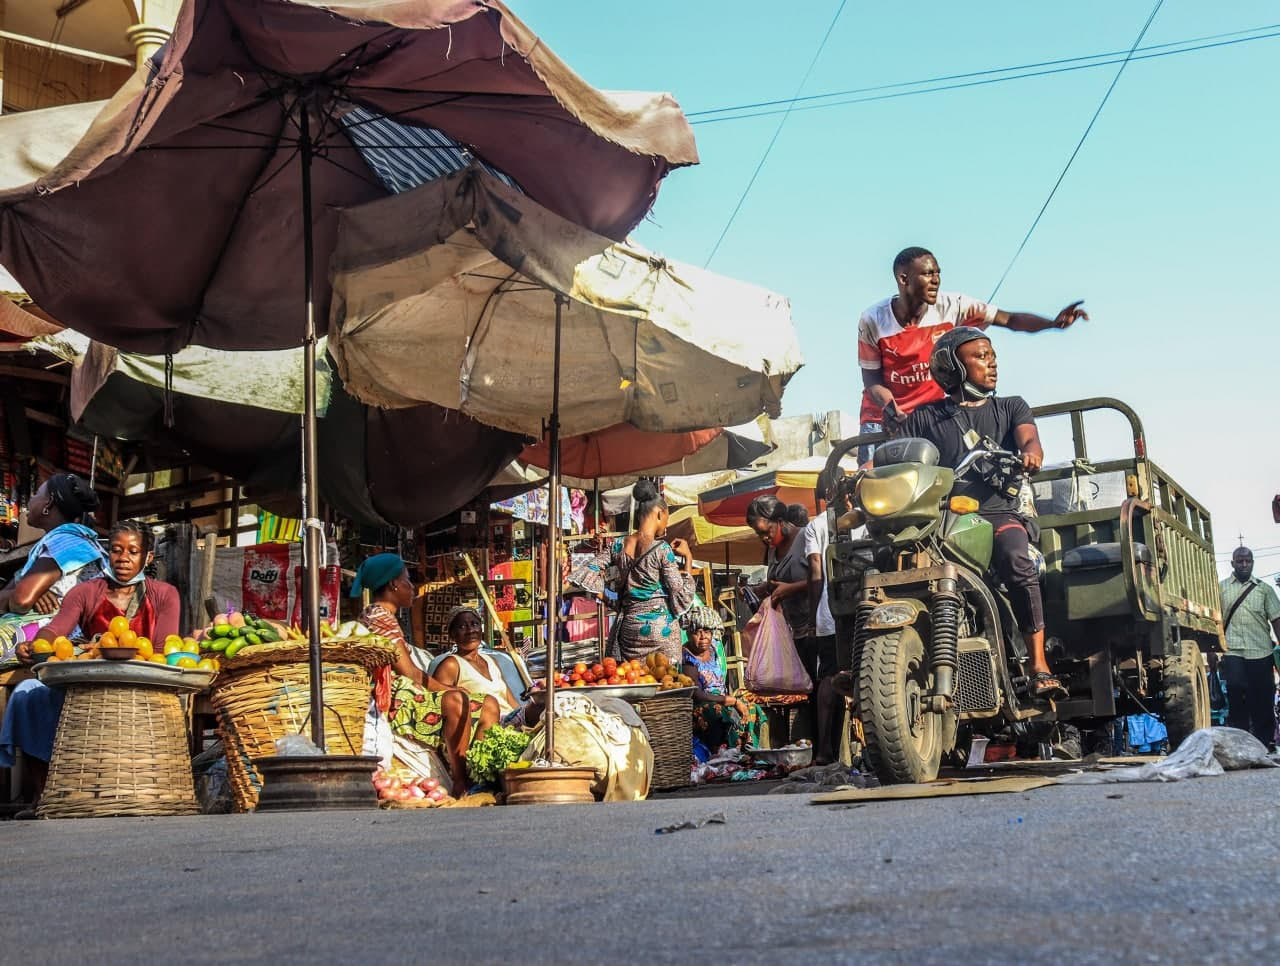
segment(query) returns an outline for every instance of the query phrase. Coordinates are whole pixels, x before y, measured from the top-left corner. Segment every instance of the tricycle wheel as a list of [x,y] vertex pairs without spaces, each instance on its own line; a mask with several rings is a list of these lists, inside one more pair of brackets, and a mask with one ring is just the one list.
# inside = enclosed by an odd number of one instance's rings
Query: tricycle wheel
[[936,778],[942,751],[943,720],[941,715],[924,710],[926,698],[933,684],[922,639],[913,627],[905,627],[868,636],[863,646],[858,676],[858,708],[865,736],[865,754],[877,777],[886,784],[927,782]]
[[1169,734],[1170,748],[1175,748],[1192,732],[1211,725],[1210,704],[1206,662],[1197,644],[1193,641],[1183,640],[1179,654],[1168,656],[1164,659],[1163,682],[1163,719]]

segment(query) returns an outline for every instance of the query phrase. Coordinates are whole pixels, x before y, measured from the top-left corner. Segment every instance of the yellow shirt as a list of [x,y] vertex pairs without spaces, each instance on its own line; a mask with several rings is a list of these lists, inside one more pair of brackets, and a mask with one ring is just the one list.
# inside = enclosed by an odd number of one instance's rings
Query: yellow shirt
[[1266,582],[1252,578],[1246,582],[1241,582],[1233,575],[1220,582],[1222,598],[1222,611],[1224,619],[1234,603],[1251,584],[1257,585],[1237,608],[1226,631],[1228,654],[1251,659],[1271,657],[1273,647],[1271,622],[1280,617],[1280,598],[1273,587]]

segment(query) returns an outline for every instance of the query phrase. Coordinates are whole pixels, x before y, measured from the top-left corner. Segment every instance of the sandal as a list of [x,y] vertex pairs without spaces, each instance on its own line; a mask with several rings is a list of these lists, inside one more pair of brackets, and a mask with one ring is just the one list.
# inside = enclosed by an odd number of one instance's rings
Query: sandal
[[1031,695],[1035,698],[1066,697],[1068,692],[1059,679],[1053,674],[1049,672],[1035,672],[1032,676],[1030,684]]

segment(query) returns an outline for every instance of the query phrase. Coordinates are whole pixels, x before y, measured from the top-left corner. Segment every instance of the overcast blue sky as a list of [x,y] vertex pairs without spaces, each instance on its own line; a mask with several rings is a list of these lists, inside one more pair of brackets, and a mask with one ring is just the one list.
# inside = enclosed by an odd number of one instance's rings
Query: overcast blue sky
[[[1270,520],[1269,498],[1280,489],[1280,457],[1275,434],[1280,339],[1277,335],[1277,95],[1280,91],[1280,37],[1130,63],[1040,225],[995,300],[1001,308],[1050,314],[1082,297],[1093,319],[1064,334],[998,334],[1002,390],[1041,403],[1095,395],[1116,395],[1136,407],[1145,420],[1152,457],[1213,512],[1219,552],[1229,552],[1240,532],[1259,551],[1257,574],[1280,571],[1280,528]],[[860,309],[894,292],[889,263],[900,248],[917,243],[937,253],[945,289],[989,296],[1114,76],[1115,65],[1003,83],[792,113],[710,268],[787,294],[807,363],[786,392],[787,415],[835,408],[856,413],[860,387],[853,338]],[[571,0],[508,0],[524,20],[588,81],[601,88],[668,90],[689,113],[792,96],[839,4],[838,0],[796,4],[742,0],[657,0],[627,5]],[[1082,0],[1069,4],[1004,0],[894,4],[849,0],[802,92],[806,95],[1129,49],[1152,9],[1152,0]],[[775,130],[777,115],[695,125],[702,165],[670,174],[638,240],[670,257],[704,263]],[[1280,23],[1275,2],[1166,0],[1142,42],[1147,46]],[[1046,427],[1048,461],[1069,458],[1064,439]],[[1119,432],[1104,432],[1111,450],[1124,445]]]

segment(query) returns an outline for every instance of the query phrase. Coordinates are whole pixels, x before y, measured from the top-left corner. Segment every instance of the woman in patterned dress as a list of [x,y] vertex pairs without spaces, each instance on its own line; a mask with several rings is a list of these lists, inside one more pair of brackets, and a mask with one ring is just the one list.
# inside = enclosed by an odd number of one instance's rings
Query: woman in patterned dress
[[760,747],[761,730],[766,718],[764,708],[728,691],[725,674],[714,645],[716,635],[721,632],[723,624],[718,614],[710,608],[700,605],[692,608],[684,619],[690,640],[684,655],[684,671],[694,679],[694,732],[713,753],[723,744],[739,749]]
[[394,734],[445,754],[457,794],[468,786],[465,758],[471,739],[482,737],[500,717],[499,705],[492,697],[446,686],[419,668],[413,661],[395,611],[412,605],[413,585],[402,558],[390,553],[370,557],[361,565],[350,595],[357,596],[367,587],[373,600],[361,615],[361,621],[375,633],[395,643],[397,650],[396,660],[375,679],[375,697]]
[[620,618],[614,625],[613,649],[624,660],[643,658],[655,651],[661,651],[674,667],[680,663],[682,650],[681,616],[693,605],[695,598],[691,551],[684,540],[665,541],[669,511],[655,483],[640,479],[633,489],[636,531],[614,544],[612,562],[617,572]]

